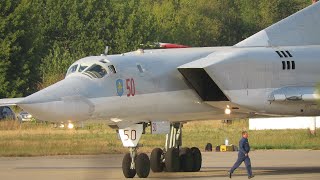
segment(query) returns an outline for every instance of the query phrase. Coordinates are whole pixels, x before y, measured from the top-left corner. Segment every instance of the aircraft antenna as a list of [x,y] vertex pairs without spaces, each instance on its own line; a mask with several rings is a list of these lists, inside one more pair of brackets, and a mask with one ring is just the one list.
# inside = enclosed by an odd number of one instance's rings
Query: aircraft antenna
[[106,55],[107,57],[109,47],[107,45],[104,52],[105,57]]

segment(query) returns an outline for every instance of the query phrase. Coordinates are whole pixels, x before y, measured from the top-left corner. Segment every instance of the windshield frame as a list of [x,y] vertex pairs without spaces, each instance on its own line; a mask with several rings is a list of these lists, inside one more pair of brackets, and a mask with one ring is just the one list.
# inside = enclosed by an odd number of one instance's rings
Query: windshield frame
[[66,76],[67,76],[73,73],[77,72],[79,64],[73,64],[75,65],[71,65],[67,71]]
[[[99,79],[106,77],[110,73],[106,67],[104,66],[106,65],[96,62],[84,69],[81,73],[86,75],[92,78]],[[93,69],[98,67],[99,67],[100,67],[100,71],[99,69]]]

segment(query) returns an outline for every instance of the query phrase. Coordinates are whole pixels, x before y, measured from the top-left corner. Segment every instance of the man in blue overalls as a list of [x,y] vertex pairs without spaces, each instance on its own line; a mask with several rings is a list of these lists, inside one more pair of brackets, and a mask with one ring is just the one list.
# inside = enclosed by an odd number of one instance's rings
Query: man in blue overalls
[[229,173],[229,178],[233,177],[232,176],[232,173],[240,166],[242,162],[244,162],[247,170],[248,178],[249,179],[253,178],[254,176],[253,174],[252,176],[251,162],[248,153],[250,152],[250,148],[248,140],[248,133],[245,131],[243,131],[242,134],[242,138],[239,142],[239,147],[238,158],[234,165],[233,166],[228,173]]

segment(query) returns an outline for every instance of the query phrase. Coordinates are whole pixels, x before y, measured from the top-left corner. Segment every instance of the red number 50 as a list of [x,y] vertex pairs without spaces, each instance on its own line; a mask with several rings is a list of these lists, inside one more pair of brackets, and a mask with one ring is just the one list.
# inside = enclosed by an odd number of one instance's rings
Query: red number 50
[[130,79],[126,79],[126,86],[128,91],[127,94],[128,98],[130,96],[134,96],[135,94],[135,86],[134,79],[132,78]]

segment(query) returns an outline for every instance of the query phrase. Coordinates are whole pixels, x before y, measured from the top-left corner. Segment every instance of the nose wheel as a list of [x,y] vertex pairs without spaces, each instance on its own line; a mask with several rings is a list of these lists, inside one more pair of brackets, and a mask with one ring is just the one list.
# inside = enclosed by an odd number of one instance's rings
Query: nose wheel
[[122,162],[122,167],[123,173],[126,178],[133,178],[136,174],[136,170],[135,168],[131,168],[132,160],[131,155],[130,157],[130,153],[129,153],[125,154],[125,155]]
[[136,170],[138,177],[143,178],[147,178],[150,172],[150,161],[148,155],[144,153],[142,153],[138,155],[136,159]]
[[130,148],[130,153],[125,154],[125,155],[122,162],[122,167],[123,173],[126,178],[131,178],[135,177],[136,173],[140,178],[147,178],[150,172],[150,161],[148,155],[144,153],[140,153],[139,155],[136,155],[137,151],[137,148]]

